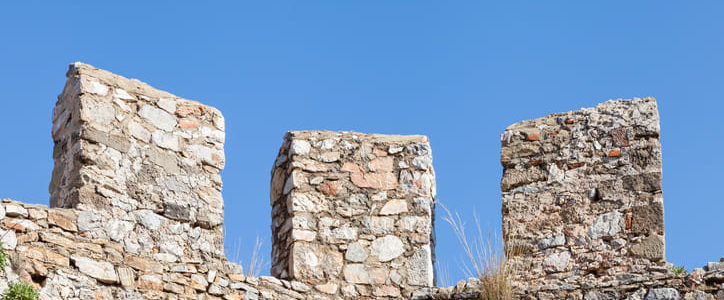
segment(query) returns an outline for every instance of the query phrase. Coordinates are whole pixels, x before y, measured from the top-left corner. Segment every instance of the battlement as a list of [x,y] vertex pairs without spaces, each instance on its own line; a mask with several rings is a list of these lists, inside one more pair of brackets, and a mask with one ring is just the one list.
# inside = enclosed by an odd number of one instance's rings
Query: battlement
[[[427,137],[319,131],[293,131],[286,134],[271,171],[272,276],[246,277],[239,266],[226,260],[223,250],[224,203],[221,195],[225,137],[224,118],[215,108],[159,91],[139,81],[125,78],[81,63],[73,63],[67,74],[68,80],[53,112],[54,168],[49,188],[50,207],[3,200],[0,204],[0,237],[3,247],[13,259],[0,276],[0,291],[13,281],[22,280],[37,286],[43,299],[480,299],[483,283],[474,277],[451,287],[435,287],[435,175],[430,143]],[[654,98],[609,101],[598,106],[510,125],[501,137],[503,235],[516,299],[679,299],[724,299],[724,262],[714,262],[686,276],[674,274],[665,259],[664,224],[658,113]]]

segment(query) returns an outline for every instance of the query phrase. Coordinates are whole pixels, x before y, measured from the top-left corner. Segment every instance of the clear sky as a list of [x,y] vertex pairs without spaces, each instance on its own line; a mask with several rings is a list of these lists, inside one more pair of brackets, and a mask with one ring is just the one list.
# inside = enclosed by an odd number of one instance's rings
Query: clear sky
[[[212,1],[199,6],[181,1],[4,1],[0,6],[0,129],[0,196],[33,203],[48,203],[48,186],[52,168],[51,110],[63,86],[68,63],[80,61],[143,81],[174,94],[220,108],[227,120],[227,168],[223,171],[227,245],[240,244],[240,258],[249,257],[256,234],[264,239],[263,255],[269,262],[270,240],[269,172],[286,130],[319,129],[398,134],[425,134],[431,139],[440,200],[471,222],[474,210],[484,226],[500,233],[499,136],[506,126],[519,121],[590,106],[609,99],[653,96],[659,100],[664,166],[667,260],[691,269],[724,256],[722,176],[724,135],[724,1],[503,1],[499,4],[477,1]],[[437,259],[447,266],[451,282],[465,277],[457,266],[463,254],[448,225],[437,220]]]

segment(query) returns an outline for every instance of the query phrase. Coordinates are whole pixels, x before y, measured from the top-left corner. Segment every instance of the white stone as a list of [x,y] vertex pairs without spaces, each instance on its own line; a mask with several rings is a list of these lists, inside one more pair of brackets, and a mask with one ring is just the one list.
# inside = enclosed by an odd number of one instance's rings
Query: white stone
[[395,146],[390,146],[388,149],[388,153],[393,154],[399,153],[400,152],[404,149],[403,147]]
[[142,126],[139,124],[133,121],[129,121],[127,125],[128,127],[129,133],[134,137],[140,140],[148,143],[151,139],[151,133]]
[[334,139],[326,139],[321,142],[321,149],[326,150],[332,149],[335,144],[336,143]]
[[161,97],[157,103],[157,104],[160,108],[172,114],[174,114],[176,110],[176,101],[171,99],[162,98]]
[[316,232],[307,230],[294,229],[293,231],[292,229],[292,240],[296,241],[298,240],[309,241],[313,241],[316,237]]
[[368,256],[365,248],[361,243],[357,242],[350,244],[347,249],[345,255],[345,259],[349,261],[358,262],[364,262],[367,258]]
[[321,201],[315,196],[310,194],[300,193],[295,192],[291,196],[292,204],[289,208],[293,211],[310,212],[314,213],[320,212],[322,208]]
[[429,245],[424,245],[416,250],[410,259],[406,263],[407,272],[408,276],[407,280],[409,285],[426,286],[432,286],[434,278],[433,273],[433,266],[431,256],[431,250]]
[[593,239],[598,239],[602,237],[611,237],[617,234],[622,230],[622,225],[623,219],[621,213],[617,211],[613,211],[608,213],[600,215],[592,224],[588,231],[589,236]]
[[152,138],[153,144],[162,148],[169,149],[175,151],[179,151],[178,137],[171,133],[167,133],[160,130],[153,131]]
[[301,171],[294,170],[290,176],[287,179],[283,188],[283,194],[287,194],[288,193],[293,189],[302,186],[306,180],[305,176],[304,175]]
[[291,143],[289,153],[293,155],[304,155],[308,154],[311,149],[311,146],[309,142],[305,140],[293,140]]
[[222,150],[213,149],[202,145],[190,145],[185,148],[196,158],[199,159],[203,162],[212,166],[219,168],[223,168],[225,163],[225,156]]
[[365,284],[369,283],[369,275],[364,264],[347,264],[344,268],[343,274],[346,281],[352,283]]
[[371,253],[378,257],[379,261],[384,262],[389,261],[399,256],[404,253],[404,249],[403,242],[396,236],[388,235],[377,239],[372,243],[371,248]]
[[415,157],[412,162],[413,166],[418,169],[425,170],[429,169],[432,165],[432,158],[428,156],[423,156],[419,157]]
[[92,102],[83,108],[83,112],[89,120],[99,123],[104,124],[110,124],[114,119],[116,115],[115,110],[112,103],[100,102]]
[[27,218],[28,217],[28,213],[26,209],[21,206],[13,204],[7,204],[5,207],[6,215],[12,217],[22,216]]
[[139,211],[132,212],[137,222],[141,223],[145,227],[152,231],[156,231],[160,229],[160,228],[167,220],[166,218],[157,214],[150,210],[139,210]]
[[672,288],[654,288],[649,291],[645,296],[644,300],[675,300],[679,299],[679,293],[676,289]]
[[552,272],[560,272],[565,271],[570,261],[570,256],[571,258],[570,252],[566,251],[566,252],[555,253],[546,257],[543,261],[543,265],[547,271]]
[[132,96],[126,91],[122,89],[118,89],[118,88],[114,90],[114,97],[125,100],[135,100],[136,98]]
[[138,111],[138,115],[142,117],[158,128],[169,132],[173,130],[177,123],[176,119],[173,116],[162,110],[149,105],[145,105]]
[[393,215],[408,211],[407,204],[408,203],[404,200],[397,199],[395,200],[391,200],[386,203],[382,208],[379,213],[381,215]]
[[16,248],[17,244],[17,237],[14,231],[15,230],[0,230],[0,242],[2,242],[2,248],[6,250],[13,250]]
[[89,80],[87,85],[83,84],[83,90],[86,92],[103,96],[107,95],[109,88],[95,80]]
[[217,130],[207,126],[204,126],[199,129],[203,137],[204,136],[206,141],[214,143],[219,143],[223,144],[225,141],[225,134],[222,130]]
[[372,195],[371,199],[374,201],[383,201],[387,199],[387,192],[385,191],[383,191],[376,194]]
[[72,255],[71,259],[80,272],[85,274],[102,282],[107,283],[114,283],[118,282],[118,277],[112,264],[106,262],[96,261],[89,258],[76,255]]

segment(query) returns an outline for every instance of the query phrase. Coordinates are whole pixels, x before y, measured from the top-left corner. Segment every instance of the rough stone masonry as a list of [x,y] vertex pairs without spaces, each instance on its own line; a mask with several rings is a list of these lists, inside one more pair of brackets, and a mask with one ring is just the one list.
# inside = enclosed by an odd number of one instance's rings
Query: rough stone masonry
[[[218,110],[195,101],[183,99],[144,84],[80,63],[71,64],[67,81],[53,113],[54,169],[49,187],[51,208],[4,199],[0,203],[0,241],[12,260],[0,275],[0,294],[10,282],[25,281],[38,288],[42,299],[480,299],[481,280],[471,278],[452,287],[434,287],[434,217],[435,177],[429,140],[425,137],[318,131],[287,132],[271,173],[272,238],[273,242],[271,276],[245,276],[241,267],[226,260],[223,249],[223,208],[221,170],[224,166],[224,118]],[[503,133],[503,224],[505,243],[513,269],[516,299],[724,299],[724,262],[713,262],[687,275],[675,275],[664,259],[663,201],[661,195],[661,160],[656,102],[652,99],[610,101],[596,107],[514,124]]]

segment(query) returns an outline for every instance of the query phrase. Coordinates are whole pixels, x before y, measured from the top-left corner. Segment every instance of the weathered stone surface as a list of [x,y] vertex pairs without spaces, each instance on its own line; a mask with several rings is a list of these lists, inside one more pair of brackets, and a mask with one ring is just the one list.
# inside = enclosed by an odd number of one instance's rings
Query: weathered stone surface
[[662,203],[654,203],[646,206],[637,206],[632,208],[632,213],[631,232],[638,234],[647,234],[651,233],[664,234],[664,221],[663,217],[664,215]]
[[613,211],[599,216],[590,227],[588,232],[590,237],[593,239],[597,239],[603,237],[612,237],[621,232],[623,223],[622,214],[617,211]]
[[644,299],[647,300],[674,300],[679,299],[679,293],[676,289],[672,288],[654,288],[656,289],[651,289],[646,295]]
[[387,235],[372,242],[371,247],[371,254],[377,257],[381,262],[389,261],[401,255],[404,251],[404,247],[403,243],[397,236],[391,235]]
[[72,255],[71,259],[80,272],[85,274],[102,282],[109,283],[114,283],[118,282],[118,277],[112,264],[107,262],[93,260],[93,259],[77,255]]
[[642,240],[642,241],[631,246],[631,253],[634,255],[651,260],[657,261],[665,259],[665,246],[663,238],[655,234],[653,234],[648,237]]

